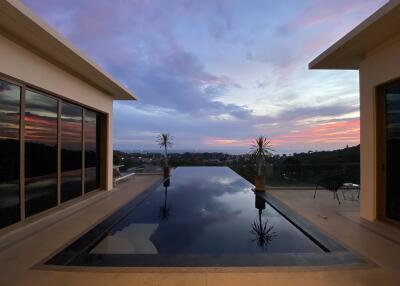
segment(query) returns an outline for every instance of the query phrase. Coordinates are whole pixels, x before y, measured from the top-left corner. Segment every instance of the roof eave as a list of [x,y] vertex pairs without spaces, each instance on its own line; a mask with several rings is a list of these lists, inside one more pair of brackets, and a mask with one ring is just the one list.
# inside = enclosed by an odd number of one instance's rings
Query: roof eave
[[359,69],[360,63],[364,60],[367,53],[381,44],[400,33],[400,9],[400,0],[391,0],[347,34],[309,63],[309,69],[330,69],[355,70]]
[[[89,59],[64,38],[51,28],[19,1],[15,0],[5,0],[0,3],[2,21],[0,21],[0,29],[9,36],[27,46],[31,49],[67,71],[79,77],[86,82],[117,100],[137,100],[138,98],[135,94],[126,88],[96,64]],[[45,39],[44,41],[40,41],[36,38]]]

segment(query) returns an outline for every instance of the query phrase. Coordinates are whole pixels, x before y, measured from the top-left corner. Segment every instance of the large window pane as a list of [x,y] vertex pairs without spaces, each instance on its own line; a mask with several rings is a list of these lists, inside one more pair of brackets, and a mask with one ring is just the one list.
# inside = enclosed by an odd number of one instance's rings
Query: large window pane
[[50,208],[57,204],[57,129],[58,103],[56,99],[32,91],[26,90],[26,97],[25,124],[25,186],[26,216],[30,216],[37,213]]
[[20,119],[20,87],[4,81],[0,80],[0,228],[19,221],[20,219],[20,207],[19,184],[19,141]]
[[61,179],[61,203],[79,196],[82,194],[82,108],[72,104],[62,102],[61,111],[61,172],[62,170]]
[[386,137],[387,165],[387,179],[386,202],[386,216],[389,218],[400,221],[400,180],[399,176],[400,172],[400,82],[393,85],[386,90]]
[[100,175],[99,159],[100,149],[99,151],[100,141],[99,133],[100,127],[100,116],[94,112],[87,110],[85,110],[85,169],[85,192],[89,192],[99,188],[100,186]]

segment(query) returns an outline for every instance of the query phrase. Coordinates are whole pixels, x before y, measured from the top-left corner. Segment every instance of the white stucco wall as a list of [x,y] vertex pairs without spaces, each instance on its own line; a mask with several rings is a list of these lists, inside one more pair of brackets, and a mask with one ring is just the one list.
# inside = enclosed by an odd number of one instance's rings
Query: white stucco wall
[[75,102],[85,106],[102,112],[108,114],[107,151],[107,155],[103,163],[107,164],[107,169],[106,190],[112,189],[112,163],[113,159],[112,130],[112,120],[113,98],[97,89],[91,85],[64,70],[60,67],[56,65],[36,54],[26,47],[7,38],[0,34],[0,72],[6,75],[43,89],[50,91],[64,98]]
[[377,188],[377,159],[376,148],[377,144],[376,135],[376,118],[375,91],[376,87],[389,81],[400,78],[400,35],[368,53],[365,60],[360,65],[360,109],[361,113],[360,117],[361,131],[361,181],[360,214],[361,217],[371,221],[377,219],[377,192],[384,191]]

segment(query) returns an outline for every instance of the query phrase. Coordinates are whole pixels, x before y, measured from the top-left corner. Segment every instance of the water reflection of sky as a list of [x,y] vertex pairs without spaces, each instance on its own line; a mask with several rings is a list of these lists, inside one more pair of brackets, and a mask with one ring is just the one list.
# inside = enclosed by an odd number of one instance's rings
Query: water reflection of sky
[[20,89],[17,85],[10,84],[0,80],[0,139],[19,139],[19,128],[20,106]]
[[[252,190],[252,185],[228,168],[224,167],[180,167],[174,171],[166,194],[165,186],[162,185],[143,202],[129,215],[112,229],[109,235],[95,252],[108,253],[113,253],[113,247],[107,248],[114,240],[120,243],[123,238],[127,244],[131,245],[130,250],[134,249],[135,240],[142,245],[145,238],[141,237],[134,238],[131,230],[144,224],[157,225],[150,237],[148,238],[157,251],[156,253],[214,254],[274,252],[318,252],[322,250],[312,242],[290,223],[267,204],[261,212],[261,221],[263,225],[268,221],[268,226],[273,225],[276,236],[265,248],[261,248],[254,241],[254,236],[250,233],[253,222],[260,222],[259,211],[255,203],[255,195]],[[167,218],[160,218],[160,205],[169,207],[169,214]]]
[[392,88],[394,89],[390,93],[386,94],[386,104],[387,112],[386,117],[387,129],[387,133],[388,139],[395,140],[400,140],[400,87],[397,87],[397,89]]
[[68,104],[70,103],[62,102],[61,113],[61,148],[71,150],[82,150],[82,108],[73,104]]
[[[49,96],[30,90],[26,90],[25,131],[25,138],[26,142],[43,144],[49,146],[55,146],[57,142],[58,106],[58,100]],[[13,139],[15,140],[19,138],[20,104],[20,87],[16,85],[0,80],[0,139]],[[81,147],[82,136],[81,132],[82,128],[82,108],[76,105],[65,102],[62,103],[62,125],[63,149],[79,150]],[[85,148],[89,151],[96,151],[97,143],[96,137],[97,129],[97,116],[95,112],[85,110]]]
[[92,151],[96,151],[97,146],[97,142],[96,138],[97,134],[97,117],[96,113],[86,110],[85,113],[85,149],[88,150]]
[[58,106],[57,100],[47,96],[28,90],[26,92],[25,128],[25,139],[27,142],[44,144],[50,146],[56,145],[57,141],[57,128]]

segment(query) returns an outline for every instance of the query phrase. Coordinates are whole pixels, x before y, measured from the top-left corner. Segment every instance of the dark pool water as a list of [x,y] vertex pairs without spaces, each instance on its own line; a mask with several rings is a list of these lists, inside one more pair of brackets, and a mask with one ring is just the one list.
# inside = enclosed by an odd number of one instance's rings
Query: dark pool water
[[170,180],[159,186],[127,216],[114,226],[104,239],[90,251],[94,254],[230,254],[269,253],[289,253],[324,252],[317,245],[252,191],[253,185],[227,167],[179,167],[172,174]]

